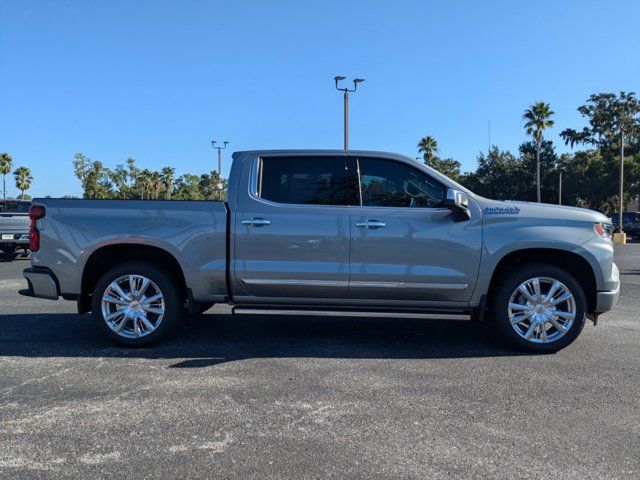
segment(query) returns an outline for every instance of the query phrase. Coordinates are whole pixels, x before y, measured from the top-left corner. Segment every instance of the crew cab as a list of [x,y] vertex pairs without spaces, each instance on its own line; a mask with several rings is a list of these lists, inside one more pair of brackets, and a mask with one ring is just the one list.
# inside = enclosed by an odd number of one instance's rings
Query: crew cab
[[113,340],[125,346],[144,346],[165,337],[186,313],[197,314],[217,303],[256,307],[371,310],[469,313],[474,320],[485,322],[515,347],[540,352],[556,351],[575,340],[589,317],[593,320],[616,305],[619,289],[619,272],[613,261],[612,225],[604,215],[584,209],[542,204],[497,201],[479,197],[440,173],[405,156],[379,152],[330,150],[241,151],[234,154],[226,202],[35,199],[31,211],[31,267],[23,272],[29,286],[20,293],[30,296],[77,301],[79,314],[90,311],[98,327]]

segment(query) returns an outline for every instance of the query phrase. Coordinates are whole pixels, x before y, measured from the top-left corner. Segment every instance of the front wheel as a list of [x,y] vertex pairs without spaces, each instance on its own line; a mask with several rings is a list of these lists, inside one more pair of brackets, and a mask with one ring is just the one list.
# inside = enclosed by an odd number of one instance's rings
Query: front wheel
[[110,339],[124,346],[133,347],[142,347],[153,343],[170,333],[183,312],[177,289],[169,273],[151,263],[133,261],[116,266],[101,277],[94,290],[92,297],[92,315],[99,327]]
[[520,349],[542,353],[555,352],[567,346],[575,340],[584,327],[587,303],[584,290],[574,277],[564,270],[555,266],[543,264],[526,264],[517,267],[502,276],[491,301],[491,315],[502,337],[512,345]]

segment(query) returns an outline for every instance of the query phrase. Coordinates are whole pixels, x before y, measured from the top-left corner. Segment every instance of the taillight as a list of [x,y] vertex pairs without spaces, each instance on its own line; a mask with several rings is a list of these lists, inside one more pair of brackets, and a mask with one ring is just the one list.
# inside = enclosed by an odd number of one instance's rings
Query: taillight
[[40,246],[40,233],[37,227],[36,221],[44,217],[46,212],[44,206],[35,205],[30,207],[29,214],[30,221],[29,240],[29,247],[31,251],[38,251]]

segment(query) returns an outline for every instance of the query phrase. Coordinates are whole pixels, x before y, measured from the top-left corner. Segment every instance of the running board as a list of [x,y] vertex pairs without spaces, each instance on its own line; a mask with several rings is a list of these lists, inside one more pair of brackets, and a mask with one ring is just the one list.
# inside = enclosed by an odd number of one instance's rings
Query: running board
[[339,314],[343,316],[356,317],[364,316],[371,317],[385,317],[418,318],[444,320],[458,320],[467,321],[471,320],[471,316],[470,312],[455,310],[405,309],[363,308],[333,307],[308,307],[297,305],[292,306],[256,305],[237,305],[232,307],[231,312],[233,314],[278,315],[290,315],[323,316]]

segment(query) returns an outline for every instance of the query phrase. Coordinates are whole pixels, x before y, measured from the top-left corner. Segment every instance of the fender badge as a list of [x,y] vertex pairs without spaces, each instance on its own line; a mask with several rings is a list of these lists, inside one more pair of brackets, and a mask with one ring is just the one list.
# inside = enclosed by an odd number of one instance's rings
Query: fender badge
[[520,213],[520,209],[514,206],[512,207],[486,207],[483,211],[483,215],[517,215]]

